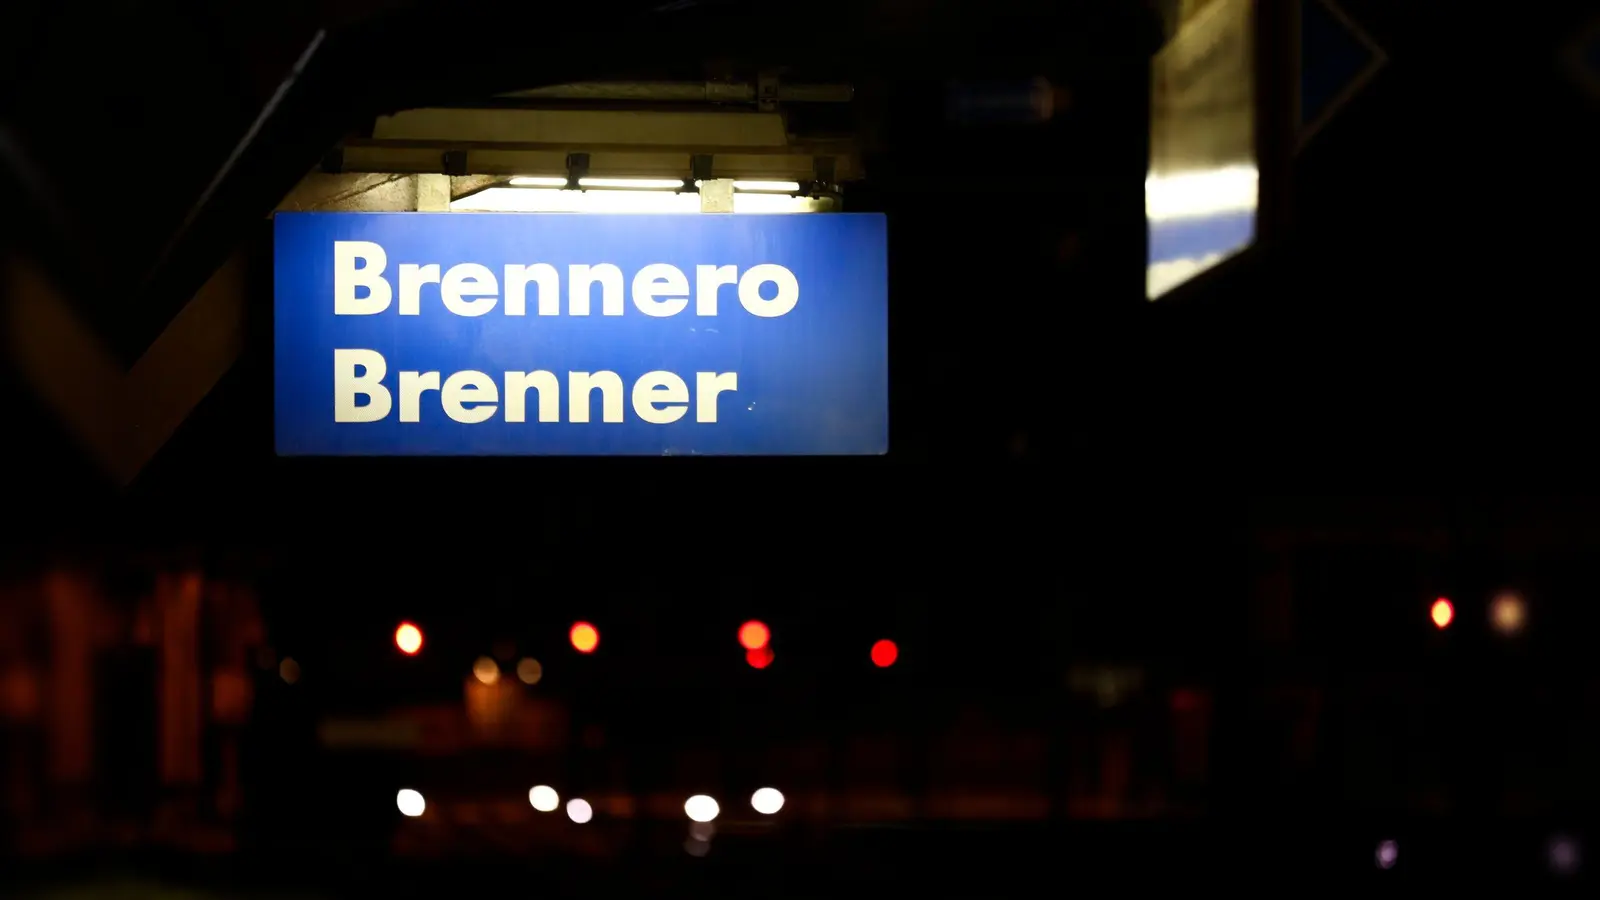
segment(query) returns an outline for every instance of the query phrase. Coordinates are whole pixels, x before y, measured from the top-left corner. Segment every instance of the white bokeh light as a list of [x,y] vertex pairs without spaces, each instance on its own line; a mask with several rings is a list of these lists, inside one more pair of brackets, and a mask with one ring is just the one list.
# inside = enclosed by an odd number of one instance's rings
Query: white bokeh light
[[1581,866],[1581,852],[1577,841],[1571,837],[1557,834],[1550,842],[1548,853],[1550,865],[1555,874],[1565,876],[1576,874]]
[[418,791],[411,789],[403,789],[398,792],[396,800],[399,811],[407,817],[420,817],[426,809],[425,799]]
[[556,810],[560,804],[558,793],[551,787],[544,785],[539,785],[531,789],[528,794],[530,805],[539,812],[551,812]]
[[711,822],[718,816],[720,809],[716,801],[707,795],[694,795],[687,800],[684,806],[685,812],[690,819],[697,822]]
[[776,789],[769,787],[763,787],[755,792],[751,798],[751,804],[756,812],[766,815],[773,815],[781,810],[785,801],[784,795]]
[[591,806],[587,801],[580,798],[574,798],[566,803],[566,813],[573,823],[582,824],[588,823],[593,817],[593,811]]

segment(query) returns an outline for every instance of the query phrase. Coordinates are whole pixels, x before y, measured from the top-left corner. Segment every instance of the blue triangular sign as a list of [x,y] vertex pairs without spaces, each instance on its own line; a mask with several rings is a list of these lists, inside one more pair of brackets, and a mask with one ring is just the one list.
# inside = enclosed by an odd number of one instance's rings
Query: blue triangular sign
[[1387,57],[1379,46],[1331,0],[1297,0],[1297,46],[1299,66],[1295,120],[1298,143],[1301,147],[1336,114],[1387,62]]

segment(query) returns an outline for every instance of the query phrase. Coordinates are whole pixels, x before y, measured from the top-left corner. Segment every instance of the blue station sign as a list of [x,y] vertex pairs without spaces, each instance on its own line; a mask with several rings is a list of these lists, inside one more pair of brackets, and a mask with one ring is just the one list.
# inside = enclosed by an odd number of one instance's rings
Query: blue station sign
[[458,213],[279,213],[275,226],[275,424],[277,453],[287,456],[873,455],[888,450],[887,228],[880,214],[668,215],[480,214]]

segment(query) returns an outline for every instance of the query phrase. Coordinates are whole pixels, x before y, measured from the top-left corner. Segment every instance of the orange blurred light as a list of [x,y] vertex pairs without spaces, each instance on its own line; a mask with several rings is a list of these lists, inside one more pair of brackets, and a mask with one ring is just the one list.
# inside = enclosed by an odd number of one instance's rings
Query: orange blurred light
[[892,666],[898,657],[898,647],[892,640],[884,639],[874,643],[871,649],[871,660],[877,667],[884,668]]
[[588,622],[578,622],[572,626],[570,633],[571,644],[578,652],[587,654],[592,652],[597,648],[599,641],[599,634],[597,629]]
[[1454,611],[1452,603],[1446,598],[1441,597],[1436,599],[1431,608],[1430,615],[1433,622],[1438,628],[1443,629],[1450,625],[1454,617]]
[[759,650],[766,647],[770,640],[770,629],[763,623],[756,620],[751,620],[742,625],[738,633],[738,639],[741,646],[750,651]]
[[774,658],[774,654],[770,647],[762,647],[747,650],[746,657],[748,663],[753,667],[757,669],[763,669],[770,665]]
[[406,655],[414,655],[419,652],[423,644],[423,636],[421,630],[411,622],[403,622],[396,630],[394,637],[397,648]]
[[1491,623],[1495,630],[1506,636],[1513,636],[1521,632],[1526,624],[1527,612],[1526,603],[1520,595],[1512,591],[1503,591],[1494,598],[1490,607]]

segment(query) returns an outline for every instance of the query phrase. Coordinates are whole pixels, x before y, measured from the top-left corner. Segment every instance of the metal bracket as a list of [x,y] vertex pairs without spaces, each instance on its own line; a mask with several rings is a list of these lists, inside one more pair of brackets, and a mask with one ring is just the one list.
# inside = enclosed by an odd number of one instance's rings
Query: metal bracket
[[829,193],[835,189],[836,175],[836,159],[831,156],[813,157],[813,176],[812,193]]
[[468,174],[468,155],[466,151],[446,151],[442,157],[443,174],[455,176],[464,176]]
[[758,77],[756,98],[759,110],[763,112],[775,112],[778,106],[780,94],[780,84],[779,77],[775,74],[763,74]]
[[696,182],[713,180],[713,156],[709,154],[697,154],[691,157],[691,181]]
[[578,189],[580,180],[588,175],[590,167],[590,153],[569,153],[566,158],[567,178],[567,189],[572,190]]

